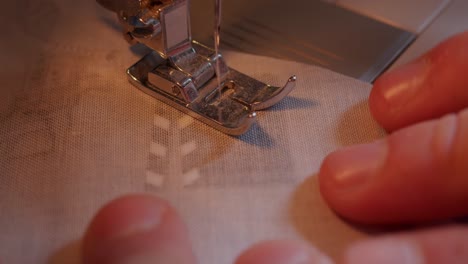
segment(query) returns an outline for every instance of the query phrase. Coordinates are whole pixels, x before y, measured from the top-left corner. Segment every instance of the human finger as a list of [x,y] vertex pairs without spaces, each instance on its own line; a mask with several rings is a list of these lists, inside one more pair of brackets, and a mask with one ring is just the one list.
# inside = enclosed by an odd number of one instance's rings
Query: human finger
[[253,246],[240,255],[234,264],[310,264],[332,264],[333,262],[325,255],[315,248],[307,244],[295,241],[266,241]]
[[389,132],[423,121],[440,117],[446,114],[459,111],[468,106],[468,31],[451,38],[442,43],[415,61],[388,73],[379,78],[375,83],[369,98],[370,109],[376,121]]
[[322,164],[319,175],[320,189],[323,196],[332,208],[342,216],[355,221],[372,224],[414,223],[458,217],[468,215],[468,109],[456,115],[452,114],[438,120],[429,121],[400,130],[386,138],[370,144],[354,146],[337,151],[329,155]]
[[345,251],[343,264],[373,264],[377,263],[382,264],[463,264],[468,263],[468,228],[461,226],[453,227],[395,235],[359,242],[351,246]]
[[191,247],[185,226],[173,208],[165,201],[157,197],[146,195],[131,195],[114,200],[102,208],[94,218],[86,231],[82,253],[83,257],[83,263],[90,264],[96,263],[103,264],[109,263],[117,264],[121,263],[130,264],[159,263],[192,264],[196,263]]

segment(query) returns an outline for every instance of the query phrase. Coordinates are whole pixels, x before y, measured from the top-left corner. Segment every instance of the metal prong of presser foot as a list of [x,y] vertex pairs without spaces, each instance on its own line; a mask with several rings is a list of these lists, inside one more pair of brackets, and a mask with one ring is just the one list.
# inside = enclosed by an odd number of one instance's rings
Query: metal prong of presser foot
[[[113,2],[105,0],[97,0],[100,4],[117,13],[120,21],[124,27],[124,35],[130,40],[143,43],[154,50],[127,70],[130,82],[144,92],[224,133],[232,135],[240,135],[246,132],[255,121],[256,111],[268,108],[277,103],[291,92],[295,86],[296,76],[290,77],[284,87],[275,87],[266,84],[228,67],[221,54],[217,54],[211,49],[191,39],[188,5],[188,0],[166,0],[162,1],[142,0],[121,0]],[[220,65],[220,72],[215,71],[214,65]]]

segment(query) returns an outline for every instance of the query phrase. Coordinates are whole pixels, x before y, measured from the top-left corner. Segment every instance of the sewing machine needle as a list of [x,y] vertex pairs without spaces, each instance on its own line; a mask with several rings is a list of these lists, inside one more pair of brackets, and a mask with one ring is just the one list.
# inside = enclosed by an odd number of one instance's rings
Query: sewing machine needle
[[[214,38],[215,58],[219,58],[217,57],[219,56],[220,36],[221,18],[222,14],[222,0],[215,0],[215,19]],[[221,83],[220,68],[219,61],[220,60],[216,59],[216,63],[215,68],[218,85],[218,88],[217,86],[219,96],[220,96],[221,90]]]

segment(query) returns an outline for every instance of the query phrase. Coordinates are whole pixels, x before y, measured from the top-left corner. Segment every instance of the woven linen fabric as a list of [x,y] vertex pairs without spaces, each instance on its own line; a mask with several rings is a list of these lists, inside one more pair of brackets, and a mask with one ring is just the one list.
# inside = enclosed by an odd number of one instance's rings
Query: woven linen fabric
[[124,71],[144,53],[143,49],[131,48],[122,39],[113,15],[100,8],[94,1],[48,0],[41,1],[26,0],[4,2],[0,21],[5,25],[0,44],[0,214],[0,263],[80,263],[79,252],[81,237],[93,214],[105,203],[123,194],[145,192],[165,197],[178,209],[188,225],[196,254],[203,264],[230,264],[234,257],[251,244],[265,239],[284,238],[309,240],[334,258],[350,242],[367,236],[366,232],[349,225],[331,212],[320,197],[315,176],[324,157],[333,150],[352,144],[369,142],[385,135],[369,114],[367,103],[370,85],[314,66],[233,52],[225,52],[226,61],[232,67],[270,84],[283,85],[291,74],[298,75],[297,89],[292,94],[270,110],[259,113],[258,122],[247,134],[236,138],[225,135],[140,92],[127,81]]

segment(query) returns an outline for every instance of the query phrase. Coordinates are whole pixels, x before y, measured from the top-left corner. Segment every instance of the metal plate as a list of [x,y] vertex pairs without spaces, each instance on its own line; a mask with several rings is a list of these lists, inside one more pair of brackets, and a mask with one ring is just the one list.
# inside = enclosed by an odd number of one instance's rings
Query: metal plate
[[[156,52],[151,52],[127,70],[128,77],[131,83],[144,92],[224,133],[236,136],[240,135],[248,131],[251,126],[255,121],[256,111],[266,109],[272,106],[288,95],[295,87],[296,76],[291,76],[283,87],[278,87],[267,85],[233,69],[229,69],[226,79],[221,90],[211,89],[213,93],[198,98],[192,102],[185,101],[180,96],[160,87],[161,82],[157,83],[151,83],[148,77],[149,72],[156,73],[159,71],[153,71],[158,67],[163,66],[167,62]],[[217,87],[216,78],[213,78],[206,86]],[[198,50],[207,48],[194,43]],[[159,78],[164,79],[163,74]],[[168,80],[169,84],[173,80]]]

